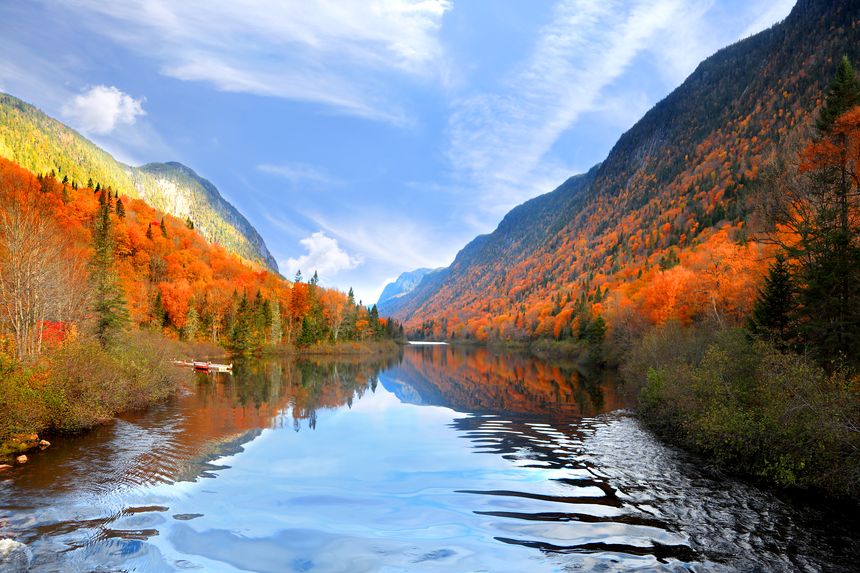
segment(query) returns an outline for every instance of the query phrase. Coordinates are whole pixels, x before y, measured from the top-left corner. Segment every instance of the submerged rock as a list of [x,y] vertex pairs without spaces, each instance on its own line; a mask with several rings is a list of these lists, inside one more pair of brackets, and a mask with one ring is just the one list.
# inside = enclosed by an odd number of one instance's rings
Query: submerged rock
[[48,441],[44,439],[43,439],[39,442],[39,446],[41,449],[45,449],[51,446],[51,443]]
[[22,543],[9,539],[0,539],[0,573],[22,573],[28,571],[32,556],[30,550],[27,546]]
[[0,464],[0,472],[7,470],[13,467],[12,465],[6,464]]
[[25,455],[21,455],[17,457],[16,458],[17,463],[22,464],[24,464],[28,462],[28,457]]

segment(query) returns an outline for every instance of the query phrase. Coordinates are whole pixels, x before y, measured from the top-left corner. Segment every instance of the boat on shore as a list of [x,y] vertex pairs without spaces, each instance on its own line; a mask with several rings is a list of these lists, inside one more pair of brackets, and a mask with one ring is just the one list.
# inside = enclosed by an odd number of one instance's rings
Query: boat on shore
[[233,364],[222,364],[205,361],[187,361],[173,360],[173,363],[178,366],[191,367],[196,371],[205,372],[232,372]]

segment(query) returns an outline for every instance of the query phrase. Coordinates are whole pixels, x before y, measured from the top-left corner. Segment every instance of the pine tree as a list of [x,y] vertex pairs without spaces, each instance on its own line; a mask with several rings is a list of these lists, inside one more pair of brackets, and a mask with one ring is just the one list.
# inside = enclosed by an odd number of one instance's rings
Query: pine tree
[[199,315],[196,309],[196,306],[193,301],[189,304],[189,308],[186,317],[185,325],[182,330],[182,335],[185,340],[193,341],[195,338],[199,329],[200,323]]
[[302,274],[300,269],[298,270],[297,271],[294,279],[294,283],[301,283],[303,279]]
[[152,226],[150,223],[148,226],[147,224],[147,229],[145,235],[147,239],[151,240],[153,239]]
[[860,88],[852,64],[847,56],[843,56],[838,66],[836,74],[830,85],[817,121],[816,125],[820,133],[829,133],[832,129],[837,118],[850,109],[860,103]]
[[166,311],[163,304],[163,300],[160,291],[158,291],[154,300],[152,312],[151,324],[156,330],[161,331],[166,322]]
[[189,216],[186,219],[186,227],[191,230],[194,230],[194,223]]
[[271,344],[276,345],[280,344],[283,334],[279,299],[275,298],[271,305],[271,327],[270,334]]
[[164,219],[162,216],[160,223],[160,227],[161,233],[164,238],[167,238],[167,231]]
[[319,279],[317,271],[315,270],[313,275],[308,284],[313,286],[317,286],[319,282]]
[[125,218],[126,213],[124,205],[121,199],[117,199],[115,207],[115,209],[117,217],[121,219]]
[[748,324],[750,332],[756,337],[774,342],[784,350],[796,334],[793,327],[796,308],[795,297],[795,287],[789,264],[783,254],[778,254],[775,261],[770,267],[768,275],[756,301]]
[[128,321],[128,315],[125,298],[115,268],[114,252],[112,236],[112,222],[110,216],[110,209],[106,203],[101,205],[94,223],[93,235],[94,253],[91,263],[91,281],[93,285],[93,312],[95,316],[95,334],[103,347],[108,346],[113,340],[117,331],[121,330]]

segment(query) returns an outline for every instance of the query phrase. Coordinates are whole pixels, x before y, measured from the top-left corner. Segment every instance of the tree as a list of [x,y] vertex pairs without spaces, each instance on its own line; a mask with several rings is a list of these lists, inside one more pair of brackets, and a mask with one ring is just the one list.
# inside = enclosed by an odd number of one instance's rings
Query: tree
[[167,238],[167,231],[164,218],[162,217],[160,221],[160,227],[161,233],[164,238]]
[[196,306],[193,301],[189,305],[189,306],[185,321],[185,325],[182,329],[182,335],[185,340],[193,341],[195,338],[200,325],[199,315],[196,309]]
[[103,202],[97,212],[93,227],[93,239],[94,253],[90,264],[93,295],[93,312],[95,316],[95,335],[104,348],[112,342],[117,331],[121,330],[128,321],[128,315],[125,298],[115,267],[112,225],[109,203]]
[[117,217],[121,219],[125,218],[126,214],[125,207],[121,199],[117,199],[115,209]]
[[194,224],[189,215],[189,217],[186,218],[186,227],[191,230],[195,229],[194,228]]
[[272,345],[279,345],[283,336],[280,306],[279,302],[276,297],[271,305],[271,331],[270,336]]
[[[77,316],[78,310],[83,306],[84,290],[80,284],[81,265],[78,259],[64,251],[63,238],[35,195],[35,180],[16,172],[3,170],[0,174],[0,322],[9,326],[13,332],[18,361],[30,361],[41,353],[43,329],[47,320],[65,321]],[[27,188],[27,179],[33,182],[33,189]]]
[[784,350],[795,335],[793,325],[796,308],[795,297],[795,287],[788,262],[784,254],[779,253],[770,268],[763,287],[759,291],[759,295],[756,301],[748,324],[751,332],[756,337],[772,341]]
[[819,132],[825,134],[831,132],[837,118],[860,103],[860,88],[852,64],[847,56],[843,56],[838,66],[837,71],[830,85],[816,123]]

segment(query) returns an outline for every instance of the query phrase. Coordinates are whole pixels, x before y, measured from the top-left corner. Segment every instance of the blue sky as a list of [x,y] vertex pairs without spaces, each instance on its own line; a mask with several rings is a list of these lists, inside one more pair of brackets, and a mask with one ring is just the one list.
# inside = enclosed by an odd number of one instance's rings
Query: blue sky
[[716,50],[782,20],[791,10],[794,0],[561,0],[541,2],[520,0],[184,0],[78,0],[32,1],[0,0],[0,90],[24,99],[75,128],[127,163],[180,160],[214,183],[262,234],[286,277],[300,267],[306,277],[318,268],[323,285],[354,289],[365,302],[374,302],[385,283],[408,269],[447,265],[470,239],[494,229],[508,209],[557,185],[605,158],[617,138]]

